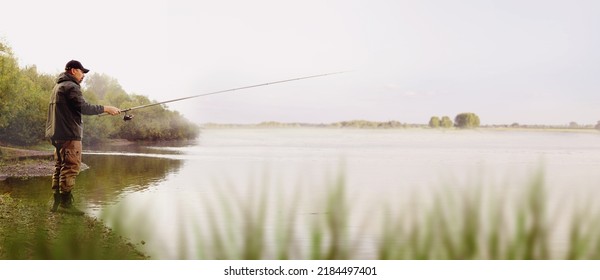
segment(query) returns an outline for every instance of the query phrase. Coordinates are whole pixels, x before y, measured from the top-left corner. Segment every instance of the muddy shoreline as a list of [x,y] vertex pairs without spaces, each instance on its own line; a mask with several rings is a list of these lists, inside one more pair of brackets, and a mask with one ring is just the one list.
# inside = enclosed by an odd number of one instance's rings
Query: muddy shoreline
[[4,180],[10,177],[17,177],[22,178],[44,176],[51,176],[54,170],[53,153],[49,151],[24,149],[2,146],[0,146],[0,181]]
[[[50,213],[47,206],[12,198],[9,193],[4,194],[0,193],[0,259],[44,259],[48,260],[57,259],[87,260],[94,259],[146,259],[150,257],[137,250],[136,246],[107,227],[100,221],[88,216],[76,216],[60,213]],[[9,178],[51,177],[54,169],[53,153],[48,151],[30,150],[0,146],[0,182]],[[72,247],[73,240],[77,241],[78,247]],[[87,169],[88,165],[82,164],[82,170]]]
[[39,205],[23,200],[14,199],[8,194],[0,194],[0,260],[144,260],[149,258],[128,240],[104,225],[100,220],[87,216],[76,216],[57,212],[51,214],[44,205]]
[[[53,176],[54,168],[53,152],[49,151],[31,150],[0,146],[0,181],[2,181],[12,177],[19,178],[40,177]],[[82,162],[81,170],[85,170],[89,167]]]

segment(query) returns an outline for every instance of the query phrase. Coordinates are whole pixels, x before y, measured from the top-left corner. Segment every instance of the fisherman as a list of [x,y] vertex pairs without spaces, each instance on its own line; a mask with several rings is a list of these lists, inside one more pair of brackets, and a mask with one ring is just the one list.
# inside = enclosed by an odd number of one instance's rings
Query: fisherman
[[56,212],[59,206],[66,212],[79,215],[85,214],[73,205],[73,198],[72,191],[75,185],[75,178],[79,174],[81,162],[83,129],[82,122],[82,115],[96,115],[104,113],[116,115],[122,111],[114,106],[93,105],[86,102],[83,97],[80,85],[84,78],[85,74],[89,72],[79,61],[71,60],[65,65],[65,72],[61,73],[58,78],[49,102],[45,136],[49,139],[54,147],[55,169],[52,178],[52,188],[54,192],[54,200],[51,211]]

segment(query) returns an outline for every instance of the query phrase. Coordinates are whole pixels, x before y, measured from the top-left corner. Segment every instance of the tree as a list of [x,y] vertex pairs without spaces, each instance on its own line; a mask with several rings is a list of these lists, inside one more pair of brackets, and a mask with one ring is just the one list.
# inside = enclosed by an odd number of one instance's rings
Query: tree
[[20,79],[19,69],[17,61],[13,55],[11,49],[0,41],[0,129],[5,128],[14,117],[15,112],[14,107],[19,104],[15,104],[15,99],[18,98],[18,82]]
[[441,127],[445,128],[449,128],[453,126],[453,123],[451,119],[447,116],[443,116],[440,123]]
[[0,141],[18,145],[29,145],[37,143],[44,138],[45,122],[48,98],[47,89],[53,85],[51,76],[37,74],[36,67],[26,67],[20,70],[18,64],[9,47],[0,42]]
[[113,96],[123,94],[121,95],[126,95],[126,93],[116,79],[104,74],[94,73],[86,77],[85,82],[86,86],[86,90],[93,92],[100,100],[106,100],[105,96],[108,94],[112,94]]
[[600,121],[598,121],[595,127],[596,129],[600,130]]
[[576,122],[572,121],[569,123],[569,128],[574,129],[574,128],[578,128],[579,126]]
[[430,127],[434,128],[438,128],[440,125],[440,121],[439,117],[435,116],[433,116],[430,118],[429,125]]
[[461,128],[471,128],[478,127],[480,124],[480,120],[478,116],[476,114],[472,113],[460,113],[462,114],[458,114],[455,118],[455,126]]

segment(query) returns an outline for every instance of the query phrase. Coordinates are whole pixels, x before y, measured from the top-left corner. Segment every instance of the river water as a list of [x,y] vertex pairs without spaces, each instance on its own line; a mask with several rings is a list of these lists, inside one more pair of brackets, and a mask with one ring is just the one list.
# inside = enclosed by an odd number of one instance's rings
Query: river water
[[[496,189],[504,193],[519,193],[541,172],[550,202],[556,205],[570,199],[597,197],[600,193],[600,132],[503,131],[471,130],[466,131],[417,129],[393,130],[292,128],[288,129],[204,129],[195,142],[179,143],[113,146],[89,150],[84,153],[84,162],[91,167],[79,174],[74,194],[89,214],[104,219],[107,225],[119,230],[142,250],[157,259],[211,258],[244,258],[238,251],[248,240],[248,236],[263,235],[265,248],[276,248],[286,227],[292,231],[289,251],[292,258],[306,258],[311,236],[311,221],[332,211],[328,195],[335,186],[344,186],[347,208],[352,212],[348,235],[362,241],[353,258],[363,259],[375,257],[373,234],[364,228],[379,227],[368,223],[377,207],[420,198],[425,202],[442,189],[449,191],[479,187]],[[49,178],[11,179],[0,183],[0,191],[10,191],[14,196],[46,203],[50,197]],[[263,257],[275,258],[277,249],[263,249]]]

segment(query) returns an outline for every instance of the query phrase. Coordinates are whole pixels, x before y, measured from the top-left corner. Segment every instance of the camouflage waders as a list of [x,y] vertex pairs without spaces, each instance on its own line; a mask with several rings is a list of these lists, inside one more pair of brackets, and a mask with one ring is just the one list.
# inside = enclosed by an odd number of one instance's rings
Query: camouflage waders
[[82,148],[82,142],[77,140],[53,140],[52,143],[55,148],[54,156],[55,160],[55,169],[52,178],[52,189],[54,189],[54,202],[51,211],[53,212],[57,211],[59,205],[62,207],[75,214],[83,214],[83,212],[75,208],[72,203],[73,199],[71,192],[75,185],[75,178],[80,172]]
[[54,156],[55,160],[55,168],[52,180],[53,180],[52,187],[53,189],[57,189],[61,192],[69,192],[75,187],[75,177],[79,174],[81,163],[82,145],[82,141],[69,141],[53,140],[52,142],[55,148]]

